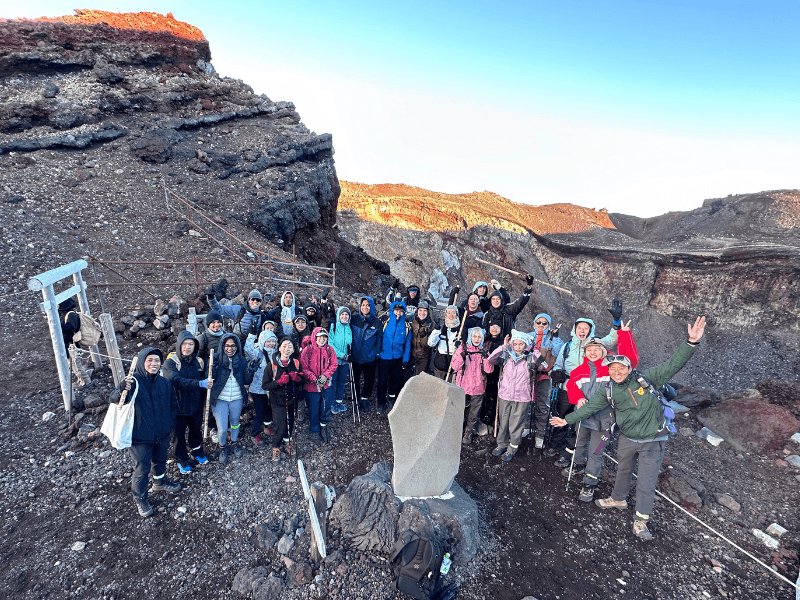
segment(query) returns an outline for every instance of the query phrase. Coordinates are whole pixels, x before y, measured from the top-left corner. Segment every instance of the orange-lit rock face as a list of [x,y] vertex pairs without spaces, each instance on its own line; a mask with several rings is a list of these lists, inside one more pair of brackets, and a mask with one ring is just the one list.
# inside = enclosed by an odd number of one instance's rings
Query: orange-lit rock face
[[163,15],[151,12],[123,13],[117,13],[105,11],[82,9],[75,9],[76,15],[69,15],[57,17],[41,17],[33,21],[54,22],[63,22],[69,24],[80,24],[84,25],[103,24],[119,29],[128,29],[155,32],[167,32],[179,37],[197,41],[206,40],[201,30],[187,23],[176,20],[172,14]]
[[557,233],[574,233],[600,227],[614,229],[613,224],[605,211],[597,211],[568,204],[555,204],[543,206],[532,206],[515,203],[491,192],[476,192],[468,194],[453,195],[434,192],[402,184],[389,184],[369,185],[341,181],[342,191],[339,201],[338,210],[353,210],[359,218],[407,229],[430,231],[459,231],[478,225],[487,225],[522,233],[528,230],[538,234]]

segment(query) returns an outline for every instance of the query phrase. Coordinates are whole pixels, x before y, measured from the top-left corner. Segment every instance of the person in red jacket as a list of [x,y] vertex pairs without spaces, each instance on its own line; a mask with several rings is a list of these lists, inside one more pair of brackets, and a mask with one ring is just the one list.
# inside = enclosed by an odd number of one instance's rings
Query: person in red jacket
[[329,441],[330,435],[327,429],[327,424],[321,416],[321,403],[325,391],[330,385],[330,380],[338,365],[335,351],[328,343],[328,333],[321,327],[316,327],[311,336],[303,340],[303,348],[300,355],[300,361],[303,377],[306,381],[305,389],[309,412],[309,419],[310,431],[318,435],[312,435],[312,443],[324,443]]
[[[579,495],[580,501],[591,502],[603,464],[602,451],[595,453],[602,441],[603,433],[610,430],[614,421],[614,409],[610,406],[579,422],[575,448],[573,475],[584,474],[583,486]],[[569,402],[579,408],[599,389],[610,380],[608,367],[601,364],[608,352],[600,338],[592,337],[585,344],[585,357],[583,363],[572,371],[566,385]],[[639,357],[629,322],[622,325],[618,333],[617,354],[627,356],[633,368],[638,364]],[[565,475],[569,475],[568,463],[563,465]]]

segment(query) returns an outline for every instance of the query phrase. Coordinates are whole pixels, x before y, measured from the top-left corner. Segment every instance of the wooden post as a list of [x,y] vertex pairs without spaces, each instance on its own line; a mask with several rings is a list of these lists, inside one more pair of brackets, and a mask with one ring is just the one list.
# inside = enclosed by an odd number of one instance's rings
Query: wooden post
[[99,318],[99,321],[102,329],[110,365],[115,386],[117,386],[125,377],[125,373],[120,355],[111,315],[107,313],[102,313]]
[[[80,270],[72,274],[74,284],[80,289],[77,295],[80,311],[88,316],[91,316],[88,300],[85,290],[86,290],[86,285],[82,278]],[[102,359],[101,361],[98,345],[91,346],[91,356],[95,369],[99,369],[102,368]]]
[[[327,533],[326,520],[327,506],[326,487],[323,483],[318,481],[312,484],[310,490],[314,507],[319,523],[323,541],[327,544]],[[316,538],[312,536],[311,551],[311,559],[316,563],[320,563],[323,559],[317,547]]]

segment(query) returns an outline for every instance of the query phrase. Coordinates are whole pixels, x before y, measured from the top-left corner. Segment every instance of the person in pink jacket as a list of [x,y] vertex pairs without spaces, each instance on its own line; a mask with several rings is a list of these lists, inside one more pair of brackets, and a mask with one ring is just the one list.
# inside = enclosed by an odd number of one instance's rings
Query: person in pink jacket
[[500,364],[502,369],[498,385],[497,430],[496,434],[497,446],[491,453],[495,456],[501,456],[504,461],[512,460],[519,447],[528,418],[528,405],[534,398],[535,379],[539,370],[546,370],[548,366],[538,349],[531,349],[533,341],[529,335],[513,329],[511,335],[505,338],[503,346],[499,347],[489,356],[488,361],[494,365]]
[[452,369],[456,374],[455,384],[464,389],[469,412],[462,440],[462,444],[470,444],[474,433],[477,426],[486,387],[486,373],[494,372],[494,365],[487,360],[483,352],[483,344],[485,332],[481,327],[474,327],[469,330],[466,344],[458,346],[451,362]]
[[302,375],[306,382],[305,389],[309,412],[309,423],[311,432],[318,435],[312,435],[312,443],[324,443],[329,441],[331,435],[327,430],[327,424],[321,416],[321,401],[324,395],[324,391],[330,386],[330,380],[338,365],[335,351],[328,343],[328,334],[323,327],[316,327],[313,331],[312,335],[304,339],[302,343],[303,347],[300,356]]

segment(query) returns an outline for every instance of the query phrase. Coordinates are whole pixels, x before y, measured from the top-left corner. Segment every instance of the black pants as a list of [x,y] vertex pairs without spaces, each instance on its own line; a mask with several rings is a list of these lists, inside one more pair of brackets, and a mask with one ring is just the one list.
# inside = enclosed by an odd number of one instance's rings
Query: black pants
[[[276,448],[280,447],[282,442],[289,440],[290,435],[295,429],[295,421],[296,407],[294,401],[288,401],[288,406],[275,403],[271,403],[271,410],[273,418],[274,428],[274,434],[271,447]],[[288,411],[288,428],[287,425],[287,409]]]
[[499,369],[495,368],[495,372],[487,374],[486,385],[486,389],[480,415],[480,420],[490,426],[494,427],[495,416],[497,405],[497,400],[499,377]]
[[401,358],[387,360],[379,359],[377,368],[378,384],[378,405],[385,405],[387,401],[387,394],[394,400],[402,383],[403,366]]
[[415,375],[419,375],[423,373],[430,373],[429,367],[430,361],[430,354],[416,358],[412,358],[410,363],[413,367]]
[[131,486],[133,497],[140,499],[147,499],[148,476],[152,468],[153,476],[163,476],[166,470],[166,463],[169,444],[169,436],[146,443],[133,443],[129,449],[129,453],[134,462],[134,468],[131,478]]
[[[176,459],[184,465],[188,463],[190,449],[195,457],[204,457],[202,433],[202,421],[203,417],[202,412],[195,415],[187,416],[180,415],[176,417],[175,437],[176,435],[175,455]],[[186,431],[188,428],[188,449],[186,441]]]
[[[372,396],[375,379],[377,360],[369,363],[352,363],[353,374],[356,385],[356,390],[358,393],[359,399],[363,398],[367,399]],[[364,382],[362,388],[361,383],[361,379],[362,373]]]
[[264,423],[272,423],[273,419],[272,412],[272,408],[267,394],[249,393],[253,400],[254,412],[254,416],[252,424],[251,435],[254,437],[261,433]]
[[[553,427],[551,436],[550,447],[568,457],[572,455],[565,454],[565,450],[570,443],[570,437],[574,435],[572,426],[567,425],[563,427]],[[567,391],[559,389],[556,401],[557,406],[553,406],[553,414],[557,410],[559,418],[563,418],[574,410],[576,406],[569,403]]]

